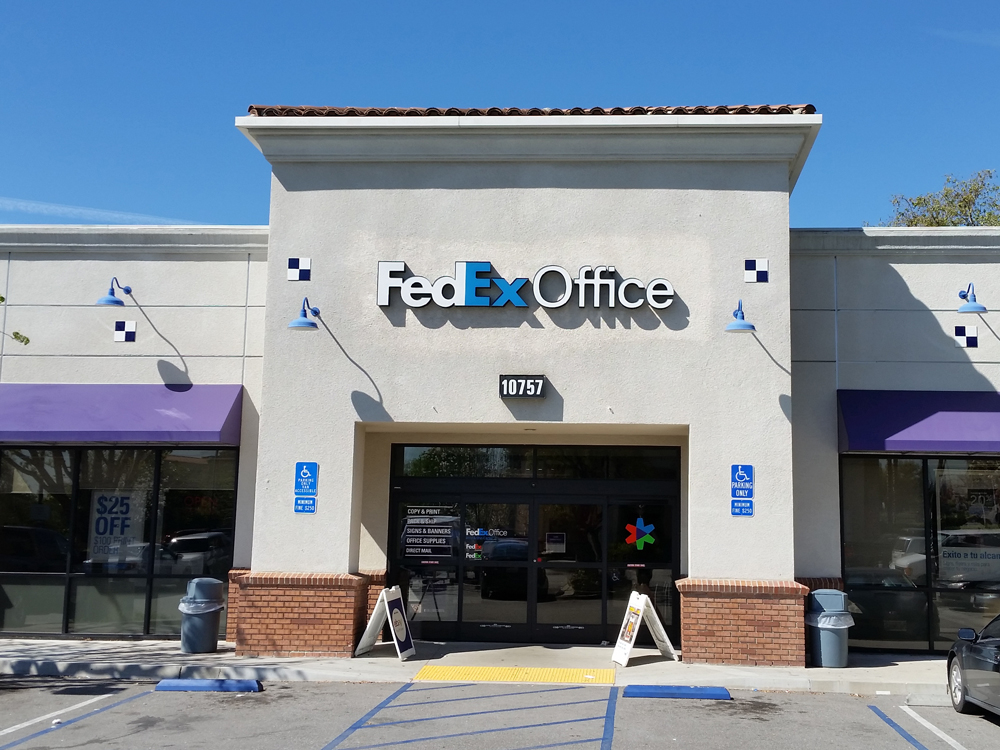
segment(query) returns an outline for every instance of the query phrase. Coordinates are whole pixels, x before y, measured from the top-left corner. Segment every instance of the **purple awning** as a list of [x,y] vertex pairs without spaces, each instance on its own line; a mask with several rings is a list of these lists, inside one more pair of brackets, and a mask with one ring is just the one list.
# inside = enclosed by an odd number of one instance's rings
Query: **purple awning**
[[945,452],[1000,452],[1000,394],[992,392],[924,391],[883,391],[839,390],[838,394],[839,414],[839,451]]
[[240,445],[242,395],[242,385],[203,385],[177,386],[130,384],[0,384],[0,443],[167,443]]

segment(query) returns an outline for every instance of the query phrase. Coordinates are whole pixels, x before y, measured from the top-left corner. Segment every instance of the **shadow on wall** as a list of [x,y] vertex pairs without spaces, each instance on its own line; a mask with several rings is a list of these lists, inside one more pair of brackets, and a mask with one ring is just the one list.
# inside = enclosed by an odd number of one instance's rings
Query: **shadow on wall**
[[545,399],[526,398],[528,399],[504,398],[502,401],[516,421],[535,421],[539,422],[554,421],[562,421],[564,413],[564,399],[549,379],[545,381]]
[[351,400],[357,414],[362,421],[369,422],[390,422],[395,421],[388,413],[381,402],[373,398],[364,392],[355,390],[351,394]]
[[[184,392],[190,390],[193,384],[186,369],[182,370],[167,360],[157,360],[157,369],[161,379],[168,390],[178,392]],[[182,364],[186,364],[181,357]]]
[[779,405],[787,420],[790,422],[792,421],[792,400],[790,395],[782,394],[778,397]]
[[[978,349],[987,343],[995,345],[1000,339],[992,330],[983,316],[956,312],[961,302],[957,292],[966,285],[947,280],[953,275],[944,269],[933,277],[954,285],[954,312],[941,314],[940,320],[932,310],[914,295],[905,279],[887,260],[885,275],[880,275],[878,294],[868,298],[880,300],[878,310],[903,311],[914,320],[911,330],[924,332],[923,338],[912,342],[917,351],[900,352],[892,342],[899,337],[888,326],[870,325],[864,330],[855,331],[856,335],[883,338],[887,344],[869,358],[870,362],[897,362],[900,366],[892,382],[866,382],[862,387],[867,390],[960,390],[996,392],[997,388],[977,370],[966,349],[956,346],[953,326],[979,326]],[[960,369],[960,378],[944,380],[936,369],[926,367],[926,363],[950,363],[968,365]],[[922,364],[907,368],[906,363],[914,361]],[[910,266],[927,261],[912,260]],[[839,327],[843,336],[843,321]]]

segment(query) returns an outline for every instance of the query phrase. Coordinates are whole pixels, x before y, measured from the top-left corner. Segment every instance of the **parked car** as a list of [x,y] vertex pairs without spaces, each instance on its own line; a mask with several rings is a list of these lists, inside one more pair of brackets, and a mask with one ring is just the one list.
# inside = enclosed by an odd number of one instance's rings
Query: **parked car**
[[892,551],[890,568],[903,571],[906,576],[917,581],[926,575],[926,541],[923,535],[918,536],[901,536],[897,538]]
[[954,709],[961,713],[968,713],[978,707],[1000,715],[1000,672],[996,669],[1000,661],[1000,615],[985,626],[978,634],[971,628],[963,628],[958,631],[958,638],[952,646],[948,657],[947,668],[949,693]]
[[208,575],[216,577],[226,577],[231,566],[232,542],[228,536],[220,532],[203,532],[174,537],[167,546],[167,552],[177,556],[174,566],[191,575]]

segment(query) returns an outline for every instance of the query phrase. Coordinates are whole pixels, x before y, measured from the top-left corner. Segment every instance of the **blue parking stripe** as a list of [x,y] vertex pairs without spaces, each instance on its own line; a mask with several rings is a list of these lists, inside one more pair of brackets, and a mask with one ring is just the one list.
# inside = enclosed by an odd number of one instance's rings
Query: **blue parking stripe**
[[[509,693],[492,694],[484,695],[416,702],[398,703],[386,708],[398,708],[412,706],[420,706],[440,703],[479,700],[543,693],[584,689],[584,686],[574,686],[570,687],[555,688]],[[411,690],[410,693],[417,692],[421,692]]]
[[333,740],[322,748],[322,750],[332,750],[349,737],[380,711],[400,695],[409,689],[412,683],[407,683],[381,702]]
[[515,726],[493,729],[478,730],[474,731],[394,741],[369,745],[355,746],[350,750],[370,750],[378,748],[422,742],[427,742],[492,733],[549,727],[568,724],[603,720],[602,716],[579,719],[565,720],[535,724]]
[[7,750],[41,736],[61,729],[139,698],[153,693],[152,689],[118,701],[98,709],[93,710],[81,716],[37,732],[19,740],[0,746],[0,750]]
[[417,688],[410,691],[410,692],[415,693],[424,692],[434,690],[449,689],[463,687],[470,687],[475,685],[477,683],[465,683],[461,684],[452,684],[421,688]]
[[556,704],[548,704],[509,708],[497,709],[448,715],[424,717],[402,720],[397,720],[364,725],[364,729],[409,723],[413,723],[474,716],[481,715],[542,709],[603,702],[604,698],[591,700],[576,701]]
[[867,706],[888,725],[913,746],[919,750],[928,750],[925,746],[918,741],[898,724],[890,718],[882,711],[874,705]]
[[611,750],[613,739],[617,697],[618,697],[618,687],[611,687],[609,694],[601,747],[601,750]]
[[603,739],[600,736],[595,738],[577,740],[555,743],[518,748],[515,750],[545,750],[549,748],[561,747],[565,746],[583,744],[588,743],[599,742]]

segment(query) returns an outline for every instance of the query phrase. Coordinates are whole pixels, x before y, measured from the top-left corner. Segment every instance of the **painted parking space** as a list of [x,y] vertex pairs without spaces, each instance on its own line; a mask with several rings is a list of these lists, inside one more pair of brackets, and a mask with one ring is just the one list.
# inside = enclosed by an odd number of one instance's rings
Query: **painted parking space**
[[481,684],[427,685],[423,683],[411,683],[403,686],[325,746],[322,750],[373,750],[377,748],[405,747],[414,749],[446,746],[463,747],[484,743],[497,750],[520,750],[576,746],[607,750],[612,747],[618,688],[589,686],[541,687],[537,684]]
[[[54,728],[49,718],[0,737],[0,750],[38,750],[62,747],[143,748],[210,747],[214,750],[269,750],[278,746],[321,750],[432,750],[476,748],[480,750],[538,750],[563,747],[597,750],[621,750],[635,746],[705,750],[737,747],[752,750],[800,750],[804,747],[862,747],[866,750],[993,750],[1000,746],[1000,718],[960,715],[945,707],[905,706],[901,696],[862,696],[733,690],[730,701],[625,697],[616,687],[566,684],[480,683],[270,683],[261,694],[152,692],[153,684],[94,685],[92,691],[117,689],[111,696],[60,693],[58,684],[25,681],[21,690],[0,690],[0,717],[6,727],[68,707]],[[100,697],[96,702],[77,708],[74,704]]]
[[0,746],[21,734],[21,730],[32,727],[36,730],[44,723],[45,727],[55,720],[64,721],[86,711],[93,710],[113,701],[115,697],[124,693],[131,686],[102,680],[78,680],[51,678],[2,676],[0,680]]

